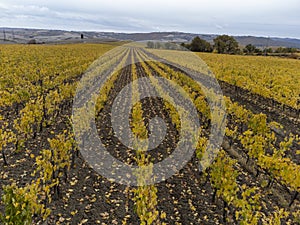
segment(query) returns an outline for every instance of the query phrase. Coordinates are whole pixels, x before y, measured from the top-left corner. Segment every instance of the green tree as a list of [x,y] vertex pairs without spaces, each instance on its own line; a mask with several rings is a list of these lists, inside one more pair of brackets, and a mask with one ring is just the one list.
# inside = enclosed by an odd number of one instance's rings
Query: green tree
[[214,39],[214,47],[218,53],[225,54],[235,54],[239,52],[239,48],[238,43],[232,36],[224,35],[220,35]]
[[263,50],[268,53],[273,53],[273,49],[271,48],[267,48]]
[[180,45],[182,47],[186,47],[186,44],[182,42]]
[[154,47],[156,49],[160,49],[161,47],[161,43],[159,42],[155,42]]
[[286,48],[280,47],[278,48],[277,48],[275,52],[278,53],[293,53],[297,52],[297,49],[295,48]]
[[167,49],[172,49],[172,44],[168,42],[166,42],[164,46],[166,50]]
[[191,51],[200,52],[212,52],[213,49],[210,43],[202,39],[197,36],[198,37],[195,37],[192,41],[190,45],[190,49]]
[[182,50],[186,51],[190,49],[190,44],[186,43],[181,43],[180,46],[181,46],[181,50]]
[[257,49],[254,45],[250,44],[248,44],[248,46],[247,44],[243,50],[244,53],[247,54],[251,54],[256,53]]
[[147,47],[150,48],[154,48],[154,43],[150,41],[147,42]]

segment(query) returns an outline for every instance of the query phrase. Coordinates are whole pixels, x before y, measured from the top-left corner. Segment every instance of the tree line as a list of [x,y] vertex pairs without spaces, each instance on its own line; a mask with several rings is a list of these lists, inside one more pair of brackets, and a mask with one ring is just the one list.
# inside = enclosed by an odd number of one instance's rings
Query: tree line
[[261,49],[251,44],[246,45],[244,48],[240,48],[239,44],[234,37],[227,35],[220,35],[213,40],[213,44],[197,36],[189,43],[183,43],[179,46],[168,42],[164,43],[160,42],[150,42],[152,41],[147,42],[147,47],[150,48],[160,49],[183,50],[189,50],[195,52],[214,52],[222,54],[236,54],[257,55],[266,55],[272,53],[278,53],[282,54],[291,53],[295,53],[299,50],[295,48],[286,48],[280,47],[276,49],[271,48],[267,48]]

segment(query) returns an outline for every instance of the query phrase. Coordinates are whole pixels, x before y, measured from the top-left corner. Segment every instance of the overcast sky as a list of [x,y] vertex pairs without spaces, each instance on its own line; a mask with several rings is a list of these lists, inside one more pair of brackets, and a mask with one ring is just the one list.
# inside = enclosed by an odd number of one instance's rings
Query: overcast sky
[[300,0],[253,0],[249,1],[235,0],[150,0],[93,0],[79,0],[65,1],[59,0],[0,0],[0,27],[17,27],[95,31],[136,32],[165,31],[179,31],[197,33],[209,33],[239,35],[273,36],[284,37],[291,37],[300,38]]

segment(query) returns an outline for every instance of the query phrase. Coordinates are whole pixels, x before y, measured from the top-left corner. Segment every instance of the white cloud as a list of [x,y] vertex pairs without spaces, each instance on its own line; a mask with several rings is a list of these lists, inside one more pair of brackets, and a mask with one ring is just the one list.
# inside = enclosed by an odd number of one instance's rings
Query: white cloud
[[246,1],[234,0],[187,0],[183,1],[159,0],[144,1],[130,0],[116,0],[112,1],[102,0],[84,0],[62,1],[54,0],[50,1],[42,0],[29,0],[25,3],[21,0],[1,0],[0,7],[0,26],[51,28],[55,28],[72,30],[100,30],[123,31],[156,31],[173,30],[204,33],[214,33],[225,32],[235,34],[253,33],[253,34],[265,32],[265,36],[273,34],[284,36],[300,37],[300,31],[294,27],[300,24],[300,16],[297,11],[300,7],[298,0],[267,0],[263,1],[259,0]]

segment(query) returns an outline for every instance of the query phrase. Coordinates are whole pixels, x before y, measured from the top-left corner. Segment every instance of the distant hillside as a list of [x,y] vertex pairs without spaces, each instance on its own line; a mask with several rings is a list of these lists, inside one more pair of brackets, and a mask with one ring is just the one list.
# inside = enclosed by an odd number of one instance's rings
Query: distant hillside
[[[199,36],[207,41],[212,42],[217,35],[213,34],[198,34],[178,32],[162,32],[140,33],[125,33],[103,32],[85,32],[56,30],[36,29],[8,28],[0,28],[0,43],[27,43],[31,40],[35,40],[39,43],[63,43],[86,42],[92,42],[115,41],[120,40],[143,41],[148,40],[169,41],[181,43],[182,42],[190,42],[195,36]],[[300,39],[282,38],[272,37],[268,38],[264,37],[244,36],[235,36],[236,40],[242,45],[252,44],[258,47],[264,47],[268,46],[277,47],[289,47],[300,48]],[[81,34],[84,34],[84,39],[81,39]]]
[[234,38],[242,45],[252,44],[258,47],[264,47],[268,46],[279,47],[283,47],[300,48],[300,41],[299,39],[279,38],[270,37],[270,38],[261,37],[245,36],[238,36]]

